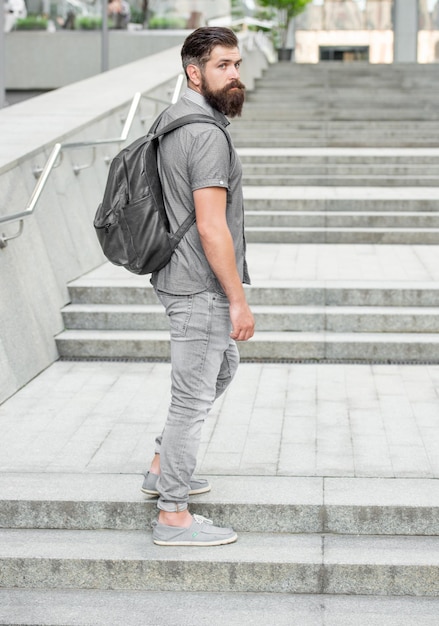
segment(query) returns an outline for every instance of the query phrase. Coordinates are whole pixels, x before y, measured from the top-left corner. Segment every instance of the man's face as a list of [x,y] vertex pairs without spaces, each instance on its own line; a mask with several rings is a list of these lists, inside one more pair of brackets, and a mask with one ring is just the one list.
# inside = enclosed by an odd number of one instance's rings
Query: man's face
[[209,60],[201,72],[201,93],[212,107],[231,117],[239,116],[241,113],[245,96],[245,86],[241,83],[239,70],[241,62],[241,57],[238,48],[226,48],[222,46],[216,46],[212,51]]

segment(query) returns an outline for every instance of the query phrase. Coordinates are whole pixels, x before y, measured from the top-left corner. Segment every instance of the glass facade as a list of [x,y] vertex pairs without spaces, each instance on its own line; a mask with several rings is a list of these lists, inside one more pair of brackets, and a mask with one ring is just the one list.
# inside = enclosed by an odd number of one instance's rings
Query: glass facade
[[[313,63],[328,60],[353,61],[360,60],[372,63],[392,63],[394,54],[394,0],[313,0],[304,12],[295,19],[296,62]],[[439,62],[439,0],[417,0],[418,10],[418,44],[417,59],[419,63],[428,63]]]

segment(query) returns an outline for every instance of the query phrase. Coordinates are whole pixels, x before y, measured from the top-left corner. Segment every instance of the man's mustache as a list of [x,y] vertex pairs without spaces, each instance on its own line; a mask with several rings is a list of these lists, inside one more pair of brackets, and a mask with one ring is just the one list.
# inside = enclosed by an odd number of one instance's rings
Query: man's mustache
[[227,90],[234,89],[232,88],[237,88],[243,90],[245,90],[246,89],[244,84],[239,80],[235,79],[237,80],[232,81],[227,87]]

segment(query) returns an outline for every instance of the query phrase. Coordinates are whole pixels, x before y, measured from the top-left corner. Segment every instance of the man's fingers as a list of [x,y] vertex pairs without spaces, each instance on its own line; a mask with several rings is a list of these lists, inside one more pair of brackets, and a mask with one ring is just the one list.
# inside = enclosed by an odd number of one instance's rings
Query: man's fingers
[[230,308],[232,327],[232,331],[230,334],[231,338],[237,341],[245,341],[251,338],[254,333],[255,323],[254,318],[246,302],[244,306]]
[[247,329],[233,330],[230,334],[231,338],[235,340],[236,341],[245,341],[249,339],[253,336],[254,332],[254,331],[253,327],[252,329]]

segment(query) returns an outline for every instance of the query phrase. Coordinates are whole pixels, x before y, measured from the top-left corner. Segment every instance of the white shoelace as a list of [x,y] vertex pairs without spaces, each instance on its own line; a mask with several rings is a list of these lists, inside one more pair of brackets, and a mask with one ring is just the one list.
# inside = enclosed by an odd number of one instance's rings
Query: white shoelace
[[200,515],[194,514],[193,517],[194,521],[198,523],[199,524],[205,523],[208,524],[213,524],[213,521]]

